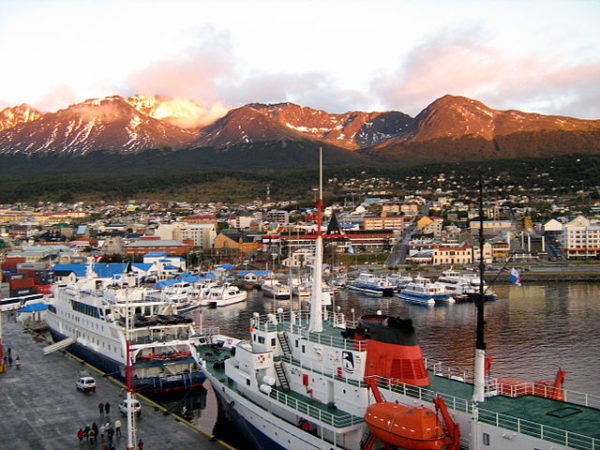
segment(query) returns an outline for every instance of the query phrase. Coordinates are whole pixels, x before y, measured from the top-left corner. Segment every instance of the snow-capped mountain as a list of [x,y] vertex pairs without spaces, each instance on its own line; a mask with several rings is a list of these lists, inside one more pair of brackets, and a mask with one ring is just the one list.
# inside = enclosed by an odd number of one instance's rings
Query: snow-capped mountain
[[[290,103],[268,104],[253,103],[231,110],[214,121],[214,113],[189,100],[150,96],[137,95],[126,98],[117,96],[88,100],[53,113],[41,113],[26,105],[0,110],[0,154],[22,154],[51,153],[80,156],[98,150],[120,153],[136,153],[151,149],[203,149],[229,150],[230,159],[237,152],[249,152],[264,160],[265,167],[271,166],[279,148],[301,152],[322,144],[336,151],[341,162],[344,155],[355,151],[359,154],[346,159],[349,164],[370,157],[373,161],[403,163],[522,156],[537,156],[574,152],[600,152],[600,121],[493,109],[476,100],[448,95],[433,102],[414,118],[398,111],[378,112],[363,112],[357,111],[335,114]],[[272,155],[265,157],[265,148],[271,149]]]
[[340,114],[331,114],[324,111],[301,106],[290,103],[281,103],[272,105],[256,104],[247,105],[256,111],[281,124],[308,137],[319,140],[348,149],[356,149],[377,144],[411,130],[414,125],[414,119],[402,112],[363,112],[357,111]]
[[0,132],[0,153],[23,153],[56,152],[64,154],[83,155],[92,151],[101,150],[124,153],[137,152],[153,148],[182,148],[191,142],[195,136],[193,132],[171,124],[168,120],[157,119],[135,107],[136,103],[119,96],[113,96],[101,99],[91,99],[56,112],[43,114],[34,120],[21,122]]
[[13,107],[8,107],[0,110],[0,131],[10,128],[22,123],[33,121],[41,117],[43,115],[39,111],[27,104],[23,104]]

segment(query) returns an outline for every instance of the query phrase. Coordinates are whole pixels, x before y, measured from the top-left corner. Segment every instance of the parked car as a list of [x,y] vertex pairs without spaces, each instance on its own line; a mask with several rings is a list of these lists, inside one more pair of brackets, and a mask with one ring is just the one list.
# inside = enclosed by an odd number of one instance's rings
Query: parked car
[[[133,411],[137,414],[138,418],[141,414],[141,405],[139,401],[133,398],[132,403],[132,405]],[[118,408],[120,412],[124,415],[128,414],[127,413],[128,401],[129,400],[125,399],[119,403]]]
[[81,377],[76,383],[76,388],[84,392],[90,392],[88,391],[94,392],[96,389],[96,380],[92,377],[87,376],[85,377]]

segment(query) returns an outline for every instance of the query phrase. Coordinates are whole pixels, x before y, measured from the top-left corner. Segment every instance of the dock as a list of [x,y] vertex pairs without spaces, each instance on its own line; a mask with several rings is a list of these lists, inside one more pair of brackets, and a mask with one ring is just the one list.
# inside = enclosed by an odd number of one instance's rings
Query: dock
[[[122,450],[127,448],[127,420],[118,410],[118,404],[126,396],[123,386],[116,381],[104,376],[94,368],[63,351],[57,351],[44,356],[43,349],[50,343],[41,336],[25,330],[6,313],[1,316],[2,323],[4,355],[10,347],[13,364],[0,377],[0,447],[15,450],[43,449],[54,450],[77,449],[100,449],[103,443],[108,443],[106,435],[103,442],[98,438],[94,446],[84,440],[81,444],[76,436],[78,430],[94,422],[98,425],[110,421],[113,426],[117,417],[122,423],[122,437],[114,439],[117,449]],[[207,398],[207,406],[197,426],[173,414],[169,414],[163,407],[142,396],[136,396],[142,404],[142,413],[137,425],[137,437],[143,441],[145,449],[216,449],[233,448],[213,437],[205,427],[214,425],[216,418],[216,401],[211,390]],[[96,392],[85,393],[77,390],[75,384],[81,375],[93,376],[97,382]],[[109,401],[111,407],[109,415],[100,415],[98,405]],[[21,368],[17,369],[14,360],[19,356]]]

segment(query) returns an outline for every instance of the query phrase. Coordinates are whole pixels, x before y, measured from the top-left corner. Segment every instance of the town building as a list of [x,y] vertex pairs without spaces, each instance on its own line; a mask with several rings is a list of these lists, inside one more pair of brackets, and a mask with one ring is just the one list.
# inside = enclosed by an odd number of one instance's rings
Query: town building
[[164,252],[172,256],[179,256],[184,255],[194,248],[194,243],[191,241],[162,240],[157,237],[143,237],[138,240],[128,244],[124,245],[124,252],[126,256],[144,255],[144,254],[152,252]]

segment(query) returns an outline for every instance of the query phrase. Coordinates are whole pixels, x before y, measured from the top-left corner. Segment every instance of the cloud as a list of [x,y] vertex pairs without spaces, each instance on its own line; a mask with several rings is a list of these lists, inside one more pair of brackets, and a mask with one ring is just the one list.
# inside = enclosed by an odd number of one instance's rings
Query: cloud
[[[126,95],[137,94],[154,95],[193,100],[204,108],[206,118],[217,118],[229,109],[252,102],[271,103],[288,101],[311,107],[324,109],[330,112],[344,112],[351,108],[358,109],[368,109],[371,104],[369,95],[357,90],[339,88],[335,79],[329,75],[321,72],[292,73],[282,72],[253,72],[246,75],[239,70],[234,47],[228,34],[215,32],[212,28],[207,27],[198,34],[196,45],[170,58],[157,61],[130,75],[124,83]],[[205,118],[199,118],[200,122],[205,122]]]
[[370,96],[357,90],[343,89],[337,87],[335,79],[329,75],[319,72],[309,72],[300,74],[284,73],[269,73],[255,74],[223,88],[223,96],[232,103],[239,105],[254,102],[271,103],[287,101],[314,108],[321,109],[331,112],[345,112],[352,108],[357,109],[368,109],[371,102]]
[[55,111],[58,109],[82,100],[83,99],[77,97],[73,89],[64,84],[61,84],[31,103],[41,111]]
[[599,86],[600,60],[566,64],[569,59],[566,55],[532,55],[511,57],[489,43],[489,39],[481,28],[467,27],[460,29],[444,30],[414,48],[394,71],[374,77],[371,86],[371,91],[383,105],[413,114],[417,113],[434,100],[446,94],[462,95],[480,100],[494,108],[503,109],[532,109],[539,113],[573,115],[590,118],[600,117]]
[[232,76],[234,69],[233,48],[229,35],[225,33],[217,33],[209,26],[199,32],[198,39],[199,43],[175,56],[154,62],[143,69],[130,75],[124,83],[129,94],[143,94],[192,99],[202,106],[210,106],[224,102],[219,96],[219,84]]

